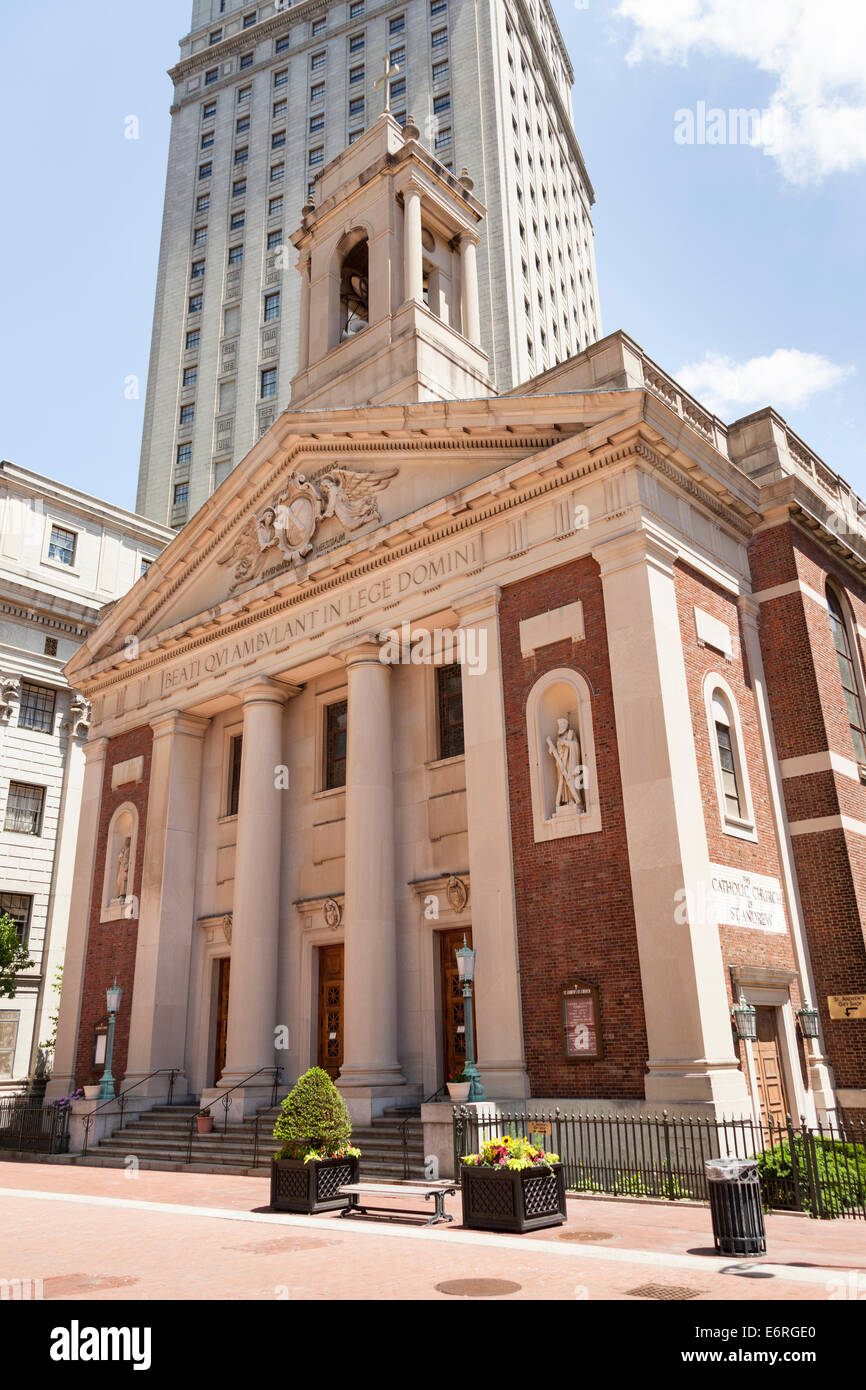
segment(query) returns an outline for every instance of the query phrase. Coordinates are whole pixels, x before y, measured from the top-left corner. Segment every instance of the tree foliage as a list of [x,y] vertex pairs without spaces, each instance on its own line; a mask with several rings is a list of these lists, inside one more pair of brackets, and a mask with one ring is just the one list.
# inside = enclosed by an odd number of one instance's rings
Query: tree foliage
[[343,1098],[326,1072],[320,1068],[314,1067],[301,1076],[283,1103],[274,1130],[274,1137],[283,1141],[283,1148],[278,1157],[285,1158],[301,1158],[339,1156],[346,1152],[351,1134],[351,1120]]
[[22,971],[32,968],[34,964],[25,945],[20,942],[15,924],[8,914],[4,913],[0,916],[0,997],[14,998],[16,992],[17,977]]

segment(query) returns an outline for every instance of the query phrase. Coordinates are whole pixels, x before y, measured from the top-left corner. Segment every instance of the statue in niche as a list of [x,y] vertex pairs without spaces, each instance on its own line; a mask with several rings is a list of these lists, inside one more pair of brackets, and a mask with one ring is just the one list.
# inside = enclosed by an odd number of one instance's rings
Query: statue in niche
[[131,836],[124,839],[121,850],[118,855],[115,879],[115,899],[125,899],[127,894],[131,851]]
[[558,717],[557,722],[557,735],[555,744],[551,737],[546,738],[548,749],[557,767],[558,777],[555,800],[555,813],[575,807],[580,813],[586,810],[580,738],[576,730],[572,728],[567,717]]

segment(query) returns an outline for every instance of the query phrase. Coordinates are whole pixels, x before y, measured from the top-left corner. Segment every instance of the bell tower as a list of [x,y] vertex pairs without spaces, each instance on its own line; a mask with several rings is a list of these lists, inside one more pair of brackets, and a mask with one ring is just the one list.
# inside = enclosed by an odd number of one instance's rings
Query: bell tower
[[403,129],[387,110],[374,125],[319,173],[315,201],[304,205],[302,226],[292,237],[302,278],[298,370],[292,381],[291,408],[317,408],[438,399],[466,399],[494,395],[486,354],[481,347],[476,255],[485,208],[472,194],[473,184],[465,170],[458,180],[419,143],[420,132],[410,118]]

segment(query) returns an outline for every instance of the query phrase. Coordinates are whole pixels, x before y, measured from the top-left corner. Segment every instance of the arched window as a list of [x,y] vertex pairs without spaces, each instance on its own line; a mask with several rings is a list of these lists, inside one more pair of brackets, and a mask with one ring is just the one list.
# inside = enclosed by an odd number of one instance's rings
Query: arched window
[[849,628],[846,618],[842,599],[831,585],[826,586],[826,596],[830,623],[856,758],[860,764],[866,764],[866,730],[859,676],[855,660]]
[[340,275],[340,342],[345,341],[367,327],[369,322],[369,267],[368,242],[365,236],[353,246],[343,258]]
[[738,707],[732,691],[720,674],[711,673],[705,681],[705,698],[721,822],[726,833],[749,839],[756,839],[751,792]]

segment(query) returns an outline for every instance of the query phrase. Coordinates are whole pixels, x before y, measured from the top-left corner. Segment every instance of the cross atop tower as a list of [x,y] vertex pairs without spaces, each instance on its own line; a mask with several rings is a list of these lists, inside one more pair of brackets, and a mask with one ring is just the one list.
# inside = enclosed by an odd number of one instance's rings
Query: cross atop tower
[[390,89],[389,85],[390,81],[400,73],[401,69],[399,64],[391,64],[389,56],[385,55],[382,60],[383,66],[383,75],[375,80],[374,85],[375,88],[384,87],[384,113],[390,113]]

